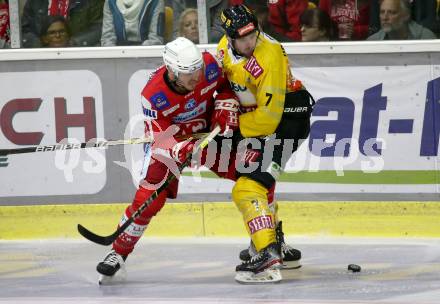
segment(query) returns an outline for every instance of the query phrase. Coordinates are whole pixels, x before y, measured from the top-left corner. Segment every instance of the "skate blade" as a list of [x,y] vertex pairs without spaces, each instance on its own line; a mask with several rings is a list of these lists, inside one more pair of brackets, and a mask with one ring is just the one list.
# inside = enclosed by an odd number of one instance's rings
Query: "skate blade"
[[127,278],[127,274],[125,270],[126,269],[119,269],[119,270],[115,275],[111,276],[102,275],[102,274],[99,275],[98,284],[101,285],[105,286],[106,285],[112,285],[120,283],[125,282]]
[[287,270],[294,269],[298,269],[302,266],[298,260],[294,261],[283,261],[282,268],[282,269]]
[[268,269],[264,271],[257,274],[255,274],[252,272],[237,272],[235,279],[238,283],[243,284],[261,284],[274,283],[278,283],[282,280],[282,276],[280,270],[281,269]]

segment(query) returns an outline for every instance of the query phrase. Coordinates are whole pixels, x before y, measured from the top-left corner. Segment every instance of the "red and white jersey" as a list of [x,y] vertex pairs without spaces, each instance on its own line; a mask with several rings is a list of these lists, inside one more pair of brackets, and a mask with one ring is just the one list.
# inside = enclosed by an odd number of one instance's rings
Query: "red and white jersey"
[[[217,92],[217,99],[236,98],[227,81],[224,77],[223,72],[213,55],[207,52],[203,52],[203,59],[205,64],[204,71],[201,82],[196,87],[193,91],[185,95],[180,94],[173,90],[166,79],[166,67],[162,66],[153,73],[142,91],[142,102],[143,112],[147,120],[151,120],[154,132],[166,130],[169,126],[174,124],[180,126],[180,131],[175,135],[181,135],[192,134],[204,131],[209,127],[211,116],[214,106],[214,93]],[[146,132],[149,131],[148,123],[146,123]]]

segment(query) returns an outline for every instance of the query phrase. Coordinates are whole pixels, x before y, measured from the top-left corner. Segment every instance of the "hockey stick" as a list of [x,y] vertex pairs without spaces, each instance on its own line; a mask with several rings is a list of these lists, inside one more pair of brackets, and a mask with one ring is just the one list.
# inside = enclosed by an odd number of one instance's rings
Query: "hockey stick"
[[[128,226],[151,204],[153,200],[157,198],[160,193],[169,186],[169,185],[176,177],[175,175],[170,173],[164,183],[156,190],[153,193],[138,209],[138,210],[131,215],[124,224],[117,229],[113,234],[106,236],[100,236],[92,232],[80,224],[78,224],[77,228],[79,233],[84,237],[89,240],[95,243],[107,246],[113,243],[121,233],[123,233]],[[221,129],[217,126],[213,131],[203,137],[201,142],[195,147],[194,152],[195,153],[205,148],[212,140],[215,136],[219,134]],[[188,155],[185,161],[177,168],[181,171],[190,163],[191,159],[190,155]]]
[[0,155],[21,154],[25,153],[40,152],[56,151],[69,150],[91,148],[105,148],[111,146],[132,144],[149,143],[153,141],[149,138],[132,138],[134,139],[122,140],[114,140],[102,141],[83,143],[73,143],[59,144],[38,146],[34,146],[21,148],[7,149],[0,149]]
[[[121,140],[113,140],[82,143],[75,143],[59,144],[38,146],[34,146],[21,148],[7,149],[0,149],[0,156],[4,156],[12,154],[18,154],[38,152],[61,151],[66,150],[70,150],[90,148],[105,148],[110,146],[125,145],[137,144],[146,143],[152,143],[154,139],[150,138],[131,138],[133,139]],[[207,135],[207,133],[199,133],[192,136],[195,140]],[[188,135],[175,137],[178,139],[186,139],[191,136]]]

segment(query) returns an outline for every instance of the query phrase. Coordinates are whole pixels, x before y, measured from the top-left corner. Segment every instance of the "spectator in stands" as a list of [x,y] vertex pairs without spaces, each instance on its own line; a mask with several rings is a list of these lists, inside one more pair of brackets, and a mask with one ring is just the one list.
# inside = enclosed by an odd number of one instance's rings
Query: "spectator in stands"
[[173,39],[178,37],[179,35],[179,23],[180,17],[183,11],[189,8],[192,8],[197,9],[197,0],[165,0],[165,6],[168,6],[172,8],[173,12],[173,23],[172,21],[173,27]]
[[308,0],[280,0],[276,1],[268,1],[269,21],[272,25],[274,27],[275,31],[288,37],[294,41],[301,41],[301,37],[300,18],[301,14],[308,8]]
[[319,4],[319,8],[326,12],[334,22],[338,29],[338,36],[339,40],[365,40],[368,35],[370,20],[370,11],[371,3],[378,0],[320,0]]
[[302,42],[321,41],[332,41],[337,39],[337,31],[333,22],[330,18],[328,14],[322,10],[318,8],[311,9],[307,9],[300,17],[301,26]]
[[[437,0],[410,0],[411,14],[411,19],[417,23],[425,27],[438,34],[440,31],[440,27],[439,20],[437,16],[438,8],[437,10],[438,5]],[[371,6],[370,28],[369,35],[376,33],[380,28],[380,1],[372,1]]]
[[161,45],[164,41],[164,28],[165,24],[164,15],[164,0],[105,0],[104,7],[102,32],[101,41],[101,46],[132,45]]
[[179,36],[184,37],[190,40],[194,43],[198,44],[199,42],[198,19],[198,14],[197,9],[191,8],[187,8],[189,9],[184,10],[180,16],[179,21]]
[[63,16],[45,16],[42,22],[42,31],[40,36],[41,42],[42,47],[66,47],[70,46],[70,34],[66,20]]
[[[253,10],[257,16],[260,24],[265,32],[274,38],[280,41],[290,41],[292,39],[280,33],[274,31],[273,27],[268,20],[268,10],[267,1],[257,0],[210,0],[206,2],[208,6],[207,14],[208,34],[208,39],[210,43],[217,43],[224,34],[224,31],[221,26],[220,16],[222,11],[230,6],[244,4]],[[174,22],[174,37],[178,37],[179,33],[178,24],[177,20],[185,8],[197,8],[197,0],[168,0],[173,9],[175,21]]]
[[[220,17],[221,12],[230,5],[230,0],[211,0],[206,2],[208,6],[207,15],[208,39],[210,43],[217,43],[220,39],[223,36],[224,32],[221,26]],[[197,8],[197,0],[173,0],[171,4],[170,4],[173,10],[174,17],[173,24],[174,26],[173,35],[176,39],[179,35],[179,19],[184,10],[190,8]]]
[[380,5],[380,14],[381,30],[369,37],[368,40],[399,40],[422,39],[437,39],[434,33],[428,29],[420,25],[411,19],[411,6],[409,0],[383,0]]
[[244,4],[253,11],[255,15],[258,19],[259,25],[265,33],[279,41],[294,41],[291,37],[286,36],[284,32],[276,29],[270,20],[270,13],[269,13],[267,1],[255,0],[212,0],[207,3],[210,5],[208,23],[210,27],[208,34],[210,43],[217,43],[223,35],[224,31],[221,26],[220,16],[222,11],[228,7]]
[[10,46],[10,36],[9,17],[9,10],[8,1],[2,0],[0,0],[0,49],[5,48],[9,48]]
[[259,26],[262,31],[278,41],[285,42],[289,42],[294,41],[289,37],[284,35],[276,31],[273,25],[269,21],[269,13],[267,3],[263,1],[265,3],[261,3],[258,1],[251,1],[247,0],[249,1],[244,1],[248,7],[252,10],[256,17],[257,17]]
[[36,0],[30,0],[26,2],[23,11],[23,15],[21,19],[22,25],[22,42],[24,47],[41,47],[40,35],[42,26],[42,21],[46,15],[61,15],[67,20],[69,29],[71,30],[70,46],[94,46],[99,45],[99,41],[101,33],[103,0]]

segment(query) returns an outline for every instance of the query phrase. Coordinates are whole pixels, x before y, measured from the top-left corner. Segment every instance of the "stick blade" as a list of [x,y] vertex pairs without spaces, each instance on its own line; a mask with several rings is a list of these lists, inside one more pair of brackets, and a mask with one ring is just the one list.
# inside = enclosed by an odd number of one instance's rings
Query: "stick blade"
[[101,236],[97,235],[86,228],[80,224],[78,224],[77,227],[79,233],[85,238],[95,243],[102,245],[107,246],[112,244],[115,238],[114,235],[106,236]]

